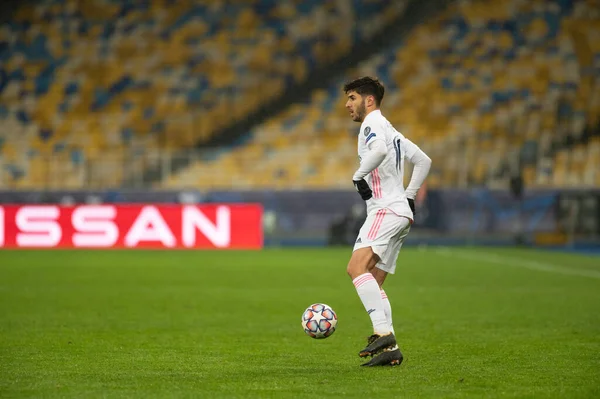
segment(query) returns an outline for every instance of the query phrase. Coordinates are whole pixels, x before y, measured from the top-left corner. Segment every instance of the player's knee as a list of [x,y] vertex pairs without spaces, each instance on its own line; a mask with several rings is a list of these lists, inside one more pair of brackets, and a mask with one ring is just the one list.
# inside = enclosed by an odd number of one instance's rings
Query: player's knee
[[353,254],[347,267],[347,272],[349,276],[353,279],[365,273],[369,272],[371,268],[371,264],[375,264],[377,260],[375,259],[377,258],[370,248],[365,248],[356,250]]
[[359,267],[351,261],[351,262],[348,263],[347,268],[347,273],[349,276],[349,277],[353,279],[359,275],[363,273],[359,272],[361,271]]
[[353,280],[359,276],[365,273],[367,273],[367,270],[356,266],[357,265],[348,265],[347,269],[347,273],[349,277]]
[[361,266],[361,264],[357,259],[357,258],[353,256],[349,262],[347,266],[347,273],[352,280],[365,272]]

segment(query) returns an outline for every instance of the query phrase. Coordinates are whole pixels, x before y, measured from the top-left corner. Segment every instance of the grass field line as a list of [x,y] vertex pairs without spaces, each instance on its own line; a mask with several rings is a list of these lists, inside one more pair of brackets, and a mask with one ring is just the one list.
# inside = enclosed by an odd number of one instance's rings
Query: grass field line
[[600,279],[600,272],[591,270],[575,269],[544,262],[529,260],[525,260],[513,257],[479,251],[471,252],[461,252],[463,251],[447,248],[440,248],[435,252],[442,255],[459,258],[467,260],[471,260],[506,266],[514,266],[534,270],[574,276],[585,277],[589,278]]

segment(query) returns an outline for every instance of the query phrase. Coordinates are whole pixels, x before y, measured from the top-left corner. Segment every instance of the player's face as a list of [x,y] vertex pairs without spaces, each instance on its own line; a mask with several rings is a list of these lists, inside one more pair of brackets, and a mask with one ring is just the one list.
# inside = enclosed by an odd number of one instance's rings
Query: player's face
[[365,99],[359,94],[354,91],[347,92],[348,99],[346,103],[345,107],[349,110],[351,118],[356,122],[363,122],[366,112]]

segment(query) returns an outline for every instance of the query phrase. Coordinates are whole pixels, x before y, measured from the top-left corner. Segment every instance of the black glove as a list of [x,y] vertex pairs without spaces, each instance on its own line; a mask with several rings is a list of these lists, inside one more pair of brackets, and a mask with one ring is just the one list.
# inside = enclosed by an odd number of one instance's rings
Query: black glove
[[353,180],[353,183],[357,191],[361,196],[362,199],[366,201],[372,198],[372,191],[367,182],[363,179],[359,180]]
[[416,212],[415,208],[414,199],[408,198],[408,202],[411,210],[413,214],[413,216],[416,216]]

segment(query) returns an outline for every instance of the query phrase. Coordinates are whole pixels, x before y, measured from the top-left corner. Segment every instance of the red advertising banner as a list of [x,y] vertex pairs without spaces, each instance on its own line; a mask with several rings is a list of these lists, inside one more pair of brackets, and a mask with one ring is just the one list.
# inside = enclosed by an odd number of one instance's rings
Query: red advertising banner
[[0,248],[143,248],[166,249],[259,249],[263,247],[262,206],[253,204],[178,205],[135,205],[92,205],[70,206],[46,205],[14,205],[0,206]]

